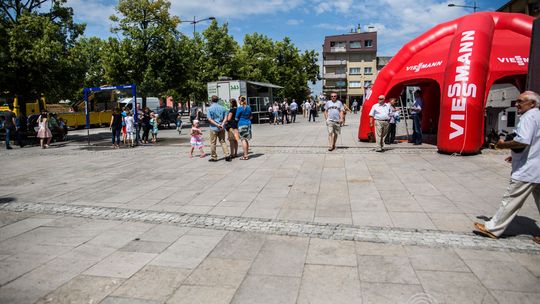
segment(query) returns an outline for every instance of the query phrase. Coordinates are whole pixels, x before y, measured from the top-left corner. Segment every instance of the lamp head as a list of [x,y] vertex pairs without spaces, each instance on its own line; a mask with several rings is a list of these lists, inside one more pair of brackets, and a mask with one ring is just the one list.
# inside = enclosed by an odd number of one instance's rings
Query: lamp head
[[448,3],[448,7],[453,7],[456,5],[452,3],[450,3],[449,5]]

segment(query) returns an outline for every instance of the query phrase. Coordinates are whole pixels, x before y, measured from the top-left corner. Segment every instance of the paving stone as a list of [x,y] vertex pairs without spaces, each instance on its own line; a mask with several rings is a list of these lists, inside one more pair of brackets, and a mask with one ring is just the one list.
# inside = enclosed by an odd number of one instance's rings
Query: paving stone
[[130,277],[155,257],[157,256],[156,254],[137,252],[131,252],[117,251],[104,259],[83,273],[86,275],[90,275],[107,277],[126,278]]
[[18,235],[31,230],[37,227],[42,226],[55,220],[53,219],[28,218],[8,225],[4,226],[0,228],[0,242],[7,239]]
[[540,295],[539,293],[523,293],[519,292],[505,291],[493,290],[491,292],[495,298],[499,303],[512,304],[534,304],[538,303],[538,299]]
[[479,279],[487,288],[501,290],[525,292],[529,292],[534,290],[538,290],[538,286],[540,286],[540,279],[533,275],[522,266],[515,263],[503,261],[497,261],[495,264],[493,261],[477,260],[465,260],[465,262]]
[[101,302],[99,303],[104,304],[159,304],[163,302],[157,301],[140,299],[127,297],[120,297],[108,296]]
[[210,236],[204,236],[184,235],[155,258],[150,264],[152,265],[168,267],[175,267],[191,269],[196,268],[213,249],[218,244],[222,237]]
[[129,297],[150,300],[154,300],[161,303],[171,296],[185,278],[190,274],[191,270],[172,267],[164,267],[148,265],[136,273],[111,294],[115,296],[129,298]]
[[229,304],[234,295],[236,289],[220,287],[196,286],[181,286],[166,303],[183,304],[201,303],[214,304]]
[[429,248],[414,246],[405,246],[411,263],[416,270],[448,271],[460,271],[469,272],[469,268],[465,264],[453,250],[444,248]]
[[300,285],[300,277],[273,276],[253,275],[247,275],[242,284],[236,293],[231,303],[238,304],[255,304],[259,303],[264,304],[280,304],[295,303]]
[[438,302],[443,303],[497,303],[490,293],[472,273],[460,272],[452,272],[416,271],[417,274],[426,293]]
[[123,251],[130,252],[151,253],[160,253],[167,248],[170,244],[170,242],[157,242],[151,241],[135,240],[130,242],[123,247],[118,250]]
[[421,285],[401,284],[376,283],[361,282],[362,298],[362,303],[367,304],[404,304],[417,303],[409,300],[414,296],[424,293]]
[[306,265],[302,277],[301,285],[297,303],[356,303],[361,302],[362,296],[358,274],[356,267],[348,267],[324,265]]
[[72,304],[81,303],[98,303],[120,285],[123,281],[123,279],[115,278],[80,275],[67,283],[53,292],[47,295],[38,301],[37,304],[53,303],[57,303],[61,304],[66,303]]
[[251,261],[249,260],[232,259],[212,258],[206,258],[192,273],[183,283],[185,285],[194,285],[213,286],[234,288],[235,289],[239,286],[251,265]]
[[218,258],[243,259],[253,260],[257,256],[266,239],[265,235],[250,233],[229,232],[214,249],[209,256]]
[[354,243],[349,241],[322,240],[320,239],[310,239],[309,247],[306,262],[308,264],[315,264],[349,266],[357,267],[356,253]]
[[395,256],[362,256],[358,255],[358,270],[361,281],[379,283],[413,284],[419,284],[416,274],[407,257]]
[[249,274],[260,275],[274,275],[300,277],[302,273],[306,256],[306,252],[308,248],[308,238],[284,237],[269,237],[261,249],[259,254],[253,263]]

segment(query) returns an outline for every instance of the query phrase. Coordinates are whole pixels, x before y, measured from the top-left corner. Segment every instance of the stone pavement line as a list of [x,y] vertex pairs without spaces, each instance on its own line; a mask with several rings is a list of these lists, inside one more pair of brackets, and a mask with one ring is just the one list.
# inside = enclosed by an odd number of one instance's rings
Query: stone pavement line
[[540,254],[540,247],[528,238],[517,237],[506,239],[495,240],[468,234],[434,230],[406,229],[381,227],[364,227],[342,224],[332,224],[296,221],[291,221],[225,216],[139,210],[119,208],[56,204],[50,203],[34,203],[14,202],[0,205],[0,211],[24,212],[60,215],[100,219],[174,224],[179,226],[220,230],[296,236],[338,240],[351,240],[365,242],[388,243],[406,245],[415,245],[433,247],[451,247],[456,248],[520,252],[532,254]]

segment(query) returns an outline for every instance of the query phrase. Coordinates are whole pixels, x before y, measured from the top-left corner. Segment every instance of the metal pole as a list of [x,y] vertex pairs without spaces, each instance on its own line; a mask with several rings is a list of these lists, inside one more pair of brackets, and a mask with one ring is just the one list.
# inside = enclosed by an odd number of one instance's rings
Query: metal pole
[[476,12],[477,8],[476,1],[473,1],[473,12],[477,13]]
[[193,37],[195,37],[196,29],[196,18],[194,15],[193,22]]
[[84,93],[85,109],[86,122],[87,136],[87,140],[89,146],[90,144],[90,135],[89,130],[90,126],[89,111],[88,93],[88,89],[84,89]]
[[410,137],[408,127],[407,119],[408,113],[405,112],[406,108],[405,108],[403,103],[402,100],[401,95],[399,98],[402,110],[403,116],[405,123],[406,130],[407,136],[407,141],[409,141]]
[[132,86],[132,93],[133,99],[132,104],[134,115],[133,113],[135,123],[137,123],[138,119],[137,113],[137,109],[136,104],[137,104],[136,99],[137,98],[136,93],[136,86],[134,83]]

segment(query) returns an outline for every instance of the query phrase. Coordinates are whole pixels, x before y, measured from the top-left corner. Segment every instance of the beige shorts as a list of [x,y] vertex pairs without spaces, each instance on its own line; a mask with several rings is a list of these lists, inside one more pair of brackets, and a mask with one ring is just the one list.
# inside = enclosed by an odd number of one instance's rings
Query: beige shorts
[[331,121],[327,121],[327,125],[328,133],[330,134],[334,133],[335,134],[340,134],[341,128],[341,124],[338,122]]

